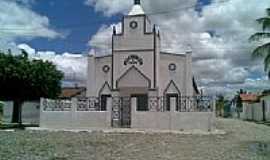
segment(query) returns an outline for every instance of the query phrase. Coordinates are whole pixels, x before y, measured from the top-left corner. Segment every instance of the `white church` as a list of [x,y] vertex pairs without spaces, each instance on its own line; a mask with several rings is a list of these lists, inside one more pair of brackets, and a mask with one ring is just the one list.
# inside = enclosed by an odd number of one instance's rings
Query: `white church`
[[106,97],[116,96],[127,97],[137,97],[139,108],[143,110],[148,110],[147,101],[148,103],[147,97],[156,96],[171,97],[190,96],[199,95],[198,89],[192,74],[192,54],[190,50],[184,54],[180,54],[163,52],[161,46],[161,37],[154,24],[153,25],[140,4],[140,0],[135,0],[134,5],[128,15],[124,16],[122,22],[122,29],[121,33],[116,33],[116,28],[114,28],[112,35],[112,53],[106,56],[98,57],[94,55],[89,56],[88,63],[88,72],[87,95],[89,97],[99,97],[105,101]]
[[115,26],[112,33],[112,52],[105,56],[88,55],[88,72],[86,96],[69,100],[57,100],[41,99],[40,126],[46,128],[74,128],[78,129],[91,128],[125,128],[146,129],[169,130],[187,130],[198,129],[208,131],[213,129],[215,103],[210,99],[201,95],[198,90],[197,86],[192,73],[192,55],[191,51],[181,54],[163,52],[161,46],[161,38],[159,32],[144,12],[139,0],[135,0],[134,4],[129,14],[123,17],[121,33],[117,33]]

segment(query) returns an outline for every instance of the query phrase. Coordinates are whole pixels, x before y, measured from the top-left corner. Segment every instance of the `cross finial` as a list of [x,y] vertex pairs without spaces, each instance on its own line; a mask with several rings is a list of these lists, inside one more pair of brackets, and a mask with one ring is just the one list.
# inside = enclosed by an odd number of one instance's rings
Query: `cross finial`
[[134,4],[136,5],[140,5],[140,0],[134,0]]

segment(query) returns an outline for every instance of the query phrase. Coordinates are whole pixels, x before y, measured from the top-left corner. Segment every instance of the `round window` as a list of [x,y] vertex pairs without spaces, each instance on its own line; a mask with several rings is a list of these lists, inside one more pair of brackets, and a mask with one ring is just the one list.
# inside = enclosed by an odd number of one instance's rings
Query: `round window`
[[170,66],[168,67],[170,71],[175,71],[177,67],[176,64],[172,63],[168,65]]
[[108,65],[104,65],[106,66],[103,66],[103,72],[108,73],[110,71],[110,67]]
[[132,29],[136,29],[138,27],[138,23],[136,21],[132,21],[131,23],[130,21],[130,26]]

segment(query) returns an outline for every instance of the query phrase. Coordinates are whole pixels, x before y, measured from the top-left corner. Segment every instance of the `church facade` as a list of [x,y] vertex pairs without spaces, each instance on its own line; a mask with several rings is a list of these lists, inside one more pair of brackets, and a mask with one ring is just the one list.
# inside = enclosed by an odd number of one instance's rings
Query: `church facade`
[[144,12],[138,0],[135,0],[135,4],[129,14],[123,17],[122,24],[122,29],[121,33],[116,33],[116,28],[114,27],[112,35],[112,53],[106,56],[98,57],[94,55],[90,55],[88,59],[88,71],[87,94],[88,97],[100,97],[101,101],[106,101],[106,98],[115,96],[128,97],[136,97],[138,100],[138,107],[143,110],[147,110],[149,107],[147,106],[148,98],[155,96],[168,98],[173,97],[177,98],[183,96],[193,96],[199,94],[192,72],[192,52],[188,51],[184,54],[167,53],[162,51],[160,34],[155,25],[153,25],[148,17]]
[[49,100],[51,99],[41,99],[40,126],[44,128],[87,129],[126,128],[158,130],[174,130],[178,131],[199,129],[205,131],[210,131],[214,129],[215,113],[215,101],[209,97],[201,95],[198,90],[192,74],[192,53],[189,51],[184,54],[166,53],[162,51],[161,44],[161,38],[159,32],[144,12],[140,4],[140,0],[135,0],[135,4],[129,14],[123,17],[121,33],[116,33],[116,28],[113,29],[112,38],[112,53],[105,56],[88,55],[88,77],[87,88],[85,97],[75,97],[71,99]]

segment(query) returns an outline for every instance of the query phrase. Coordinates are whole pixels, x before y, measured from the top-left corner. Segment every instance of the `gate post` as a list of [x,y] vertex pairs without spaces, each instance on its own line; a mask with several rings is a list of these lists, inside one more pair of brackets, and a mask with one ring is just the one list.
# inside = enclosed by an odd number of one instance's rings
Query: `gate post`
[[137,122],[138,124],[136,116],[137,108],[137,98],[136,97],[132,97],[131,100],[131,123],[130,127],[132,128],[136,128],[137,126]]
[[106,114],[107,112],[106,117],[106,126],[109,128],[113,126],[111,126],[112,122],[112,99],[110,96],[108,99],[107,97],[107,101],[106,106],[107,104],[106,109]]
[[76,111],[77,113],[78,99],[76,98],[72,98],[71,101],[71,126],[72,128],[76,128],[76,126],[74,126],[75,122],[76,122],[77,116]]
[[121,99],[118,95],[117,97],[112,97],[112,111],[111,109],[112,113],[112,127],[114,127],[119,128],[120,126],[120,111]]

